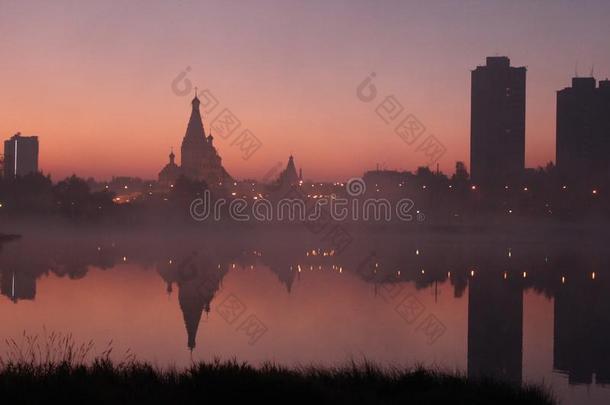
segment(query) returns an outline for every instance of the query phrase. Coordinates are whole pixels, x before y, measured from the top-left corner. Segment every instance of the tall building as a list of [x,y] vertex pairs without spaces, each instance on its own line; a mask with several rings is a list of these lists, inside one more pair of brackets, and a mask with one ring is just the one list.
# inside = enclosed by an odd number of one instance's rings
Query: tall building
[[221,159],[216,149],[213,144],[213,139],[212,135],[206,136],[199,108],[201,103],[196,94],[192,102],[192,109],[186,132],[182,142],[181,151],[181,173],[187,177],[196,180],[204,180],[211,187],[221,186],[225,183],[233,180],[223,167],[221,163]]
[[525,113],[526,67],[511,67],[509,57],[486,57],[486,66],[478,66],[471,74],[471,178],[476,183],[491,183],[509,181],[522,174],[525,164]]
[[599,178],[608,176],[610,172],[610,113],[610,80],[599,81],[599,87],[596,87],[596,80],[592,77],[572,78],[572,86],[557,92],[556,139],[557,168],[562,174],[573,177]]
[[37,136],[25,137],[18,133],[4,142],[4,177],[9,178],[20,176],[24,176],[28,174],[38,172],[38,167],[39,145]]

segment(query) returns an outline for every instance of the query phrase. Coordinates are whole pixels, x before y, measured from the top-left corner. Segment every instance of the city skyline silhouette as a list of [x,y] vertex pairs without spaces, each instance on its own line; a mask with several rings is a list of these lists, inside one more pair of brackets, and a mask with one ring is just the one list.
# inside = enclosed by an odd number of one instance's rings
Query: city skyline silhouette
[[[6,138],[19,131],[47,140],[40,166],[57,180],[73,174],[102,179],[123,175],[154,178],[171,147],[179,148],[177,137],[184,131],[184,109],[192,97],[174,94],[171,83],[184,72],[194,88],[209,89],[219,102],[219,108],[228,108],[265,146],[247,162],[229,142],[216,138],[217,147],[232,175],[238,178],[261,178],[277,160],[294,153],[312,180],[344,180],[380,165],[389,169],[414,170],[425,162],[413,149],[405,147],[374,111],[354,98],[354,89],[370,72],[377,72],[376,83],[381,96],[394,94],[408,112],[414,114],[448,149],[440,164],[441,170],[450,174],[456,161],[469,161],[469,73],[488,56],[507,54],[515,65],[528,67],[526,111],[526,167],[537,167],[555,159],[555,92],[569,85],[577,63],[579,76],[588,76],[594,64],[594,76],[603,79],[610,73],[608,58],[602,51],[603,25],[594,23],[608,13],[606,2],[595,5],[600,11],[593,14],[561,2],[543,5],[492,5],[408,7],[394,2],[381,8],[370,4],[337,2],[325,10],[323,20],[314,20],[323,5],[314,2],[307,11],[290,3],[269,2],[257,7],[275,17],[288,16],[294,23],[287,36],[276,35],[286,27],[276,20],[261,24],[243,21],[254,5],[232,7],[220,4],[159,5],[155,13],[163,13],[169,18],[154,26],[128,4],[119,9],[99,4],[81,7],[73,12],[82,14],[82,20],[70,20],[70,12],[41,3],[37,7],[6,4],[2,22],[13,48],[5,49],[7,72],[3,74],[7,96],[0,100],[0,108],[9,115],[0,125],[0,133]],[[215,13],[233,16],[232,37],[203,16]],[[32,22],[26,30],[9,18],[10,14],[29,16]],[[101,37],[100,29],[83,21],[97,21],[117,28]],[[332,18],[339,18],[335,28],[317,32],[315,27]],[[125,46],[112,48],[109,41],[123,34]],[[66,24],[51,25],[42,19],[47,14]],[[579,36],[569,38],[563,27],[572,25]],[[179,28],[168,25],[171,18],[182,20]],[[173,32],[169,39],[160,39],[161,32]],[[543,50],[550,50],[553,57],[542,57]],[[437,34],[429,32],[431,25],[438,29]],[[553,45],[562,40],[561,51]],[[475,34],[486,31],[486,39]],[[331,49],[339,51],[330,58]],[[533,35],[538,41],[525,40]],[[185,33],[202,32],[200,36]]]

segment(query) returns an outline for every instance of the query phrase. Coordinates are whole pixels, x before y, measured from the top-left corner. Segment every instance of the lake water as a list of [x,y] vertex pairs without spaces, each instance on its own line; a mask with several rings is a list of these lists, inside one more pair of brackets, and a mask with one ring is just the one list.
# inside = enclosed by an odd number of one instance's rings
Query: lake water
[[406,233],[384,230],[353,233],[348,247],[338,250],[329,238],[301,229],[218,231],[139,231],[27,230],[21,239],[2,244],[0,252],[0,338],[19,338],[23,331],[41,336],[52,331],[72,334],[78,342],[94,341],[98,353],[112,340],[113,354],[119,360],[128,348],[138,358],[163,366],[187,366],[193,361],[231,357],[257,364],[268,360],[288,365],[335,365],[365,359],[385,365],[423,365],[475,376],[485,374],[517,382],[547,383],[564,403],[610,404],[610,259],[603,238],[570,233],[568,237],[542,233],[484,234]]

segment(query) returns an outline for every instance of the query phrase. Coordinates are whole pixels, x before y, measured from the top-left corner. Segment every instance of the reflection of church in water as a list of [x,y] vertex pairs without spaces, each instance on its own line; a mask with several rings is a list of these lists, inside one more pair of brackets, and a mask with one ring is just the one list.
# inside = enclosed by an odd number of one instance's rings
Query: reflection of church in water
[[161,186],[170,188],[180,176],[184,176],[192,180],[205,181],[210,188],[220,187],[224,184],[233,181],[231,177],[222,165],[220,157],[213,143],[213,138],[212,134],[206,136],[200,111],[200,101],[196,94],[192,102],[192,109],[186,132],[182,142],[181,151],[181,164],[179,167],[175,162],[175,156],[172,150],[169,156],[169,163],[163,168],[159,174],[159,182]]
[[209,314],[211,302],[221,286],[222,280],[228,269],[228,263],[214,264],[210,256],[194,252],[190,253],[187,257],[176,263],[172,261],[157,266],[159,273],[167,284],[167,293],[172,295],[174,283],[178,286],[178,299],[187,332],[187,346],[192,351],[196,346],[196,339],[199,326],[205,313],[206,318]]
[[[523,380],[523,332],[524,290],[532,287],[553,300],[553,369],[567,375],[570,384],[608,384],[610,379],[610,279],[604,272],[610,265],[610,256],[588,251],[560,252],[542,260],[536,249],[509,258],[494,251],[486,252],[466,245],[449,248],[444,245],[420,247],[420,242],[411,243],[396,239],[393,245],[387,241],[368,245],[367,249],[375,247],[374,261],[384,273],[384,277],[368,279],[363,269],[359,270],[359,258],[332,255],[323,250],[313,250],[309,242],[262,237],[242,243],[238,237],[231,243],[211,242],[204,252],[189,239],[151,245],[136,240],[116,246],[78,237],[65,240],[45,241],[43,245],[27,239],[0,246],[0,294],[16,304],[22,300],[34,300],[37,292],[36,283],[41,276],[50,273],[71,279],[85,278],[91,266],[100,269],[110,269],[125,261],[125,253],[133,263],[156,267],[171,294],[176,289],[186,331],[188,349],[193,349],[213,301],[222,288],[222,279],[233,269],[244,269],[253,266],[268,267],[290,294],[302,271],[343,268],[360,276],[371,283],[401,281],[415,282],[418,289],[430,287],[436,282],[450,281],[457,298],[468,288],[468,373],[470,377],[492,376],[518,383]],[[398,278],[394,270],[400,263],[403,271]],[[294,169],[287,175],[294,178]],[[449,277],[447,268],[454,268]]]

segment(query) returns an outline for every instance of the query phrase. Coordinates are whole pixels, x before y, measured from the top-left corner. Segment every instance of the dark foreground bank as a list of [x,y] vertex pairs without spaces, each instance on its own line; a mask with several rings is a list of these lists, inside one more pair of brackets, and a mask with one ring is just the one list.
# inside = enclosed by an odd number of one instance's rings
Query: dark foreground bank
[[531,386],[519,387],[492,381],[470,381],[463,377],[418,369],[410,370],[380,369],[372,365],[355,365],[332,369],[312,368],[289,369],[273,365],[256,368],[249,365],[235,362],[200,363],[184,371],[163,371],[144,363],[133,363],[117,365],[103,359],[90,366],[75,366],[68,363],[49,366],[35,366],[5,363],[0,371],[0,397],[3,403],[108,403],[212,403],[219,401],[233,403],[237,401],[271,403],[372,403],[435,404],[554,404],[552,397],[545,389]]

